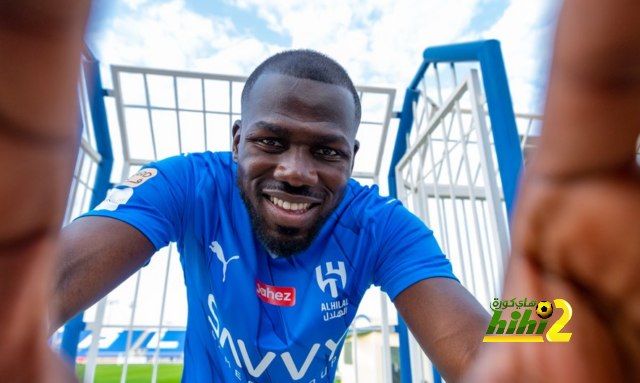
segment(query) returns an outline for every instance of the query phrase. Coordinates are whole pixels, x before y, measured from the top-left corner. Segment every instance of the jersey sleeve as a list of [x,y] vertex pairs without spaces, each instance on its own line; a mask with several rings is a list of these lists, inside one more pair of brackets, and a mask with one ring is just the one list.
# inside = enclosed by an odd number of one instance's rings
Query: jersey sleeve
[[388,202],[382,217],[386,217],[386,221],[377,227],[376,237],[378,241],[379,249],[373,276],[373,283],[387,293],[392,301],[405,289],[421,280],[436,277],[445,277],[457,280],[452,271],[451,264],[440,248],[431,230],[417,217],[410,212],[398,201]]
[[192,187],[193,169],[188,159],[183,156],[176,156],[149,165],[144,167],[122,184],[112,189],[105,200],[93,210],[81,216],[100,216],[118,219],[135,227],[147,237],[158,250],[179,239],[188,219],[189,204],[192,203]]

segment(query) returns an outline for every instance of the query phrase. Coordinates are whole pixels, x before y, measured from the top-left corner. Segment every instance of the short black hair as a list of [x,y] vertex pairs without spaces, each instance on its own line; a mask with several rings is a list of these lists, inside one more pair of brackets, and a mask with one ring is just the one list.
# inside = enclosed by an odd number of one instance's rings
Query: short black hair
[[312,80],[344,87],[352,93],[355,109],[355,129],[359,125],[361,117],[361,105],[359,96],[351,79],[344,68],[334,60],[326,55],[316,51],[308,49],[299,49],[295,50],[289,50],[278,53],[270,57],[263,62],[251,73],[244,86],[241,100],[243,104],[246,103],[251,90],[261,74],[274,73],[292,76],[298,78]]

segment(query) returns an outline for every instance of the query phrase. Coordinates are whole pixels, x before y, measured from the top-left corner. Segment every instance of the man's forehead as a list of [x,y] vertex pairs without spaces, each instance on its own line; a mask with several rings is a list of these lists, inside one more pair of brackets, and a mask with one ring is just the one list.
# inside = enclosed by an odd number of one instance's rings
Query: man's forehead
[[276,73],[267,73],[260,76],[254,85],[250,93],[246,104],[243,109],[243,116],[268,113],[279,113],[304,122],[320,121],[326,120],[353,128],[355,117],[355,106],[351,92],[342,86]]

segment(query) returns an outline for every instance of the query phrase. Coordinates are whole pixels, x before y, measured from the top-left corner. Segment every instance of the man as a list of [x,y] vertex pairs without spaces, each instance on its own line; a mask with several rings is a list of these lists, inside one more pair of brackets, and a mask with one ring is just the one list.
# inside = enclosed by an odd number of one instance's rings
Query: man
[[310,50],[282,52],[266,60],[248,78],[242,96],[242,119],[233,123],[233,153],[192,153],[153,163],[116,188],[99,207],[63,229],[59,284],[55,295],[60,311],[58,325],[92,304],[144,264],[154,252],[175,240],[181,255],[189,304],[183,382],[237,381],[250,382],[333,381],[340,349],[364,293],[373,282],[386,291],[445,377],[456,381],[477,349],[488,324],[488,314],[454,278],[450,264],[423,223],[396,201],[378,196],[377,188],[362,187],[350,178],[359,145],[355,138],[361,115],[359,96],[345,70],[330,58]]
[[[640,6],[636,1],[568,0],[558,34],[545,128],[537,162],[528,173],[515,227],[514,258],[508,276],[507,294],[561,298],[570,301],[574,309],[572,342],[563,344],[505,344],[486,351],[468,375],[468,381],[565,381],[599,380],[603,377],[625,381],[638,381],[639,289],[635,275],[640,247],[635,229],[640,226],[640,185],[632,147],[638,135],[638,109],[640,33],[634,25]],[[0,233],[0,293],[6,309],[0,312],[2,339],[8,339],[12,348],[0,347],[0,376],[11,381],[51,381],[49,357],[38,339],[47,299],[47,277],[55,241],[55,223],[61,220],[65,186],[72,170],[68,146],[74,138],[72,105],[64,104],[71,98],[85,12],[81,2],[60,1],[49,7],[24,0],[18,4],[5,2],[0,9],[0,45],[16,60],[1,60],[0,80],[12,86],[0,86],[0,171],[6,181],[0,184],[2,195]],[[308,138],[293,128],[319,124],[322,135],[342,136],[348,143],[346,154],[354,155],[356,144],[348,135],[347,112],[354,108],[342,86],[275,73],[260,75],[248,99],[257,115],[264,110],[277,112],[268,116],[289,128],[287,134],[266,124],[258,124],[255,115],[246,115],[234,128],[234,156],[237,160],[239,189],[245,188],[247,205],[256,207],[258,217],[272,211],[274,220],[253,221],[257,238],[294,238],[285,248],[299,250],[312,228],[306,221],[267,203],[286,201],[318,210],[298,213],[319,216],[338,205],[321,230],[318,239],[341,211],[340,197],[350,199],[346,182],[330,169],[315,171],[297,166],[300,158],[307,165],[312,162]],[[84,217],[85,231],[74,224],[63,235],[63,243],[87,243],[105,234],[122,240],[114,250],[105,251],[104,245],[66,250],[60,296],[63,320],[102,295],[143,264],[155,249],[147,237],[131,226],[108,218]],[[434,305],[463,321],[467,312],[475,313],[475,305],[453,280],[437,277],[417,282],[400,292],[394,301],[423,346],[451,382],[463,371],[474,348],[470,327],[449,325],[430,318],[425,306]],[[225,243],[207,243],[202,237],[203,256],[224,267],[203,277],[211,277],[211,289],[219,289],[246,265],[240,261],[273,262],[270,277],[277,277],[284,267],[308,267],[264,239],[260,242],[273,253],[251,259],[245,252],[227,252]],[[230,357],[228,366],[238,366],[230,346],[232,341],[247,373],[270,368],[275,356],[250,354],[256,339],[230,339],[231,331],[220,321],[222,293],[199,307],[210,326],[202,338],[203,348],[216,341]],[[325,292],[342,287],[342,268],[333,259],[333,268],[322,267],[319,277],[312,274],[308,287],[325,286]],[[287,342],[297,330],[297,322],[288,327],[266,329],[271,342]],[[299,375],[306,363],[281,350],[275,350],[286,369]],[[139,190],[161,179],[162,164],[155,175],[151,169],[129,182]],[[280,323],[289,318],[272,315],[289,308],[253,302],[265,308],[264,320]],[[252,156],[252,150],[280,151],[285,159],[276,163]],[[170,232],[186,209],[157,219]],[[326,144],[314,154],[332,157],[343,151]],[[20,368],[20,355],[37,355],[29,369]],[[296,96],[290,105],[281,103],[287,83]],[[107,203],[102,208],[120,209],[140,194],[137,189],[125,204]],[[280,98],[252,98],[273,87]],[[248,226],[233,225],[223,227],[231,237]],[[184,256],[185,269],[207,274],[209,265],[191,268]],[[315,354],[330,356],[336,339]],[[343,100],[333,113],[312,106],[335,106],[338,99]],[[352,158],[333,165],[339,169],[350,168]],[[9,163],[22,163],[26,172],[14,172]],[[172,186],[172,191],[188,192],[187,183]],[[257,126],[275,136],[254,135]],[[201,155],[181,163],[206,162]],[[34,71],[52,75],[31,80]],[[93,282],[98,270],[106,272],[101,281]],[[456,306],[445,306],[453,291]],[[357,227],[370,233],[381,228]],[[34,108],[43,108],[43,114],[33,113]],[[243,324],[250,318],[234,317]],[[308,182],[324,185],[306,188]],[[285,190],[275,188],[287,182]],[[337,316],[327,322],[344,320]],[[187,201],[174,201],[178,207]],[[451,332],[465,330],[461,336]]]

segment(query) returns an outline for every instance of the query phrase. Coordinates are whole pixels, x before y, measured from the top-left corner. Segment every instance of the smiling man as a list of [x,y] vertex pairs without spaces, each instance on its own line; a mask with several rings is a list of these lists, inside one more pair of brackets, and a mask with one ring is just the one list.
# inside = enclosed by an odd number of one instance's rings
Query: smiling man
[[[388,292],[419,342],[449,381],[454,381],[467,366],[486,327],[486,314],[451,275],[450,267],[427,228],[397,202],[379,197],[375,191],[348,180],[357,146],[354,136],[359,114],[351,83],[337,64],[314,52],[295,52],[271,58],[254,74],[245,93],[242,120],[234,125],[234,152],[193,154],[161,161],[148,167],[117,188],[97,211],[72,223],[58,237],[77,150],[77,93],[78,63],[90,2],[74,0],[0,1],[0,189],[0,380],[10,382],[72,382],[72,372],[61,369],[45,343],[45,312],[53,294],[59,309],[49,315],[54,327],[95,302],[147,262],[156,249],[177,240],[190,302],[184,380],[190,382],[330,382],[345,330],[366,287],[375,282]],[[567,299],[574,308],[571,343],[503,343],[488,347],[467,374],[467,382],[640,381],[640,286],[636,271],[640,269],[640,174],[636,158],[640,121],[640,30],[637,26],[640,4],[637,0],[566,0],[558,28],[544,127],[537,154],[525,177],[514,224],[513,254],[506,280],[506,296],[535,296]],[[49,281],[58,247],[62,247],[56,286],[52,294]]]
[[387,292],[425,350],[447,379],[454,382],[463,372],[476,351],[488,324],[488,315],[455,278],[431,231],[396,200],[379,196],[377,187],[363,187],[350,178],[359,144],[355,138],[362,111],[358,95],[346,71],[333,60],[312,50],[283,51],[265,61],[249,77],[242,95],[242,118],[233,124],[233,153],[192,153],[152,163],[114,190],[106,201],[62,231],[63,254],[55,297],[59,308],[58,325],[91,305],[147,262],[153,253],[172,242],[177,242],[184,271],[189,306],[183,382],[333,382],[340,349],[365,291],[374,283]]

